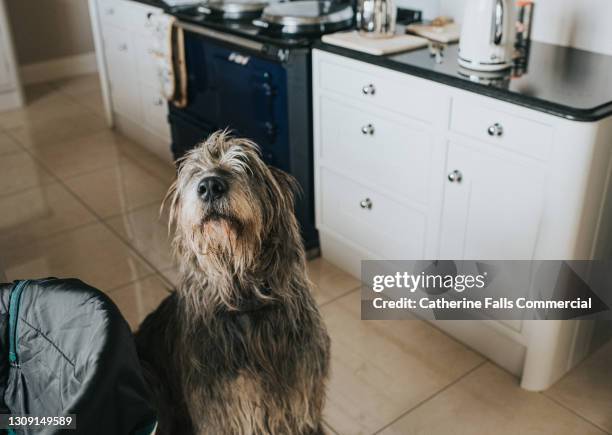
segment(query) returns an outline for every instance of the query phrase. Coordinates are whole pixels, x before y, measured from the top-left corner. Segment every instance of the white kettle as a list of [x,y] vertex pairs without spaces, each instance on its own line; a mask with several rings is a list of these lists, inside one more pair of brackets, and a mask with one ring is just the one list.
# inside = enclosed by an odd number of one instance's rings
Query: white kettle
[[497,71],[512,67],[516,30],[515,24],[516,20],[514,0],[469,0],[466,8],[459,48],[459,64],[465,68],[482,71]]

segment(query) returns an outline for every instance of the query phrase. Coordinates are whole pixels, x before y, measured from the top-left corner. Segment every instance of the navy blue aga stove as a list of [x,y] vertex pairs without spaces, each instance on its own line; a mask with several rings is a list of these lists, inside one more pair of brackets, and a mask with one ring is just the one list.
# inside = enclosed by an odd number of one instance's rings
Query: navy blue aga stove
[[[314,225],[312,112],[311,103],[311,44],[314,38],[323,32],[348,27],[352,24],[352,8],[345,5],[326,2],[297,2],[285,3],[291,7],[303,8],[300,12],[309,18],[302,23],[295,23],[295,12],[288,21],[282,6],[280,11],[264,9],[253,23],[251,8],[248,20],[225,17],[222,7],[230,2],[217,2],[218,9],[195,7],[175,10],[171,13],[177,17],[184,34],[185,58],[187,78],[187,105],[182,109],[170,104],[169,120],[171,125],[173,155],[178,158],[217,129],[230,128],[237,135],[248,138],[259,144],[265,161],[293,175],[301,185],[302,193],[296,202],[296,215],[300,223],[306,249],[310,251],[318,249],[318,236]],[[328,17],[336,14],[330,25],[313,24],[312,16],[319,15]],[[322,6],[328,7],[324,12],[320,10]]]

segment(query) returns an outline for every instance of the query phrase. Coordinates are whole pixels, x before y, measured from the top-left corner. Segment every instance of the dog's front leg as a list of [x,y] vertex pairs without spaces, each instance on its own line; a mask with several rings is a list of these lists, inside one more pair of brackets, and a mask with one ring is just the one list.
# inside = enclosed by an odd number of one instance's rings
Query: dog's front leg
[[151,393],[151,401],[158,414],[158,423],[156,435],[195,435],[192,422],[183,396],[180,381],[180,374],[177,369],[174,358],[176,354],[175,344],[177,337],[176,332],[171,330],[178,323],[174,317],[176,312],[175,307],[176,299],[175,295],[171,295],[163,301],[159,307],[144,320],[135,335],[136,346],[146,381]]

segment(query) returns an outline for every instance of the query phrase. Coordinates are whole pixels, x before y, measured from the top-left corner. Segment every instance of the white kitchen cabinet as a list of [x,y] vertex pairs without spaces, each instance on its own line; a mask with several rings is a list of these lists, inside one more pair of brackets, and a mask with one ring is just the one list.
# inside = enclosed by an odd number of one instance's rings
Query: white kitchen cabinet
[[[612,254],[612,118],[594,122],[576,122],[316,49],[313,53],[313,91],[316,224],[320,235],[322,256],[360,278],[362,259],[427,260],[443,259],[488,260],[541,260],[610,258]],[[591,323],[578,321],[490,321],[443,321],[434,324],[522,378],[524,389],[545,390],[584,357]]]
[[89,0],[97,55],[108,119],[109,123],[124,134],[168,161],[172,160],[170,149],[170,131],[167,119],[168,109],[157,74],[151,19],[154,14],[162,14],[161,9],[128,0]]

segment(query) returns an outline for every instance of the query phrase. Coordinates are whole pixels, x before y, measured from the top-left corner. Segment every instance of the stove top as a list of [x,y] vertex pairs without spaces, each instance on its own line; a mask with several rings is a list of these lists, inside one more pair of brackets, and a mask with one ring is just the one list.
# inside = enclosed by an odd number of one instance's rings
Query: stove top
[[252,18],[248,18],[243,20],[233,19],[226,19],[213,14],[207,13],[206,9],[199,6],[187,6],[170,9],[168,13],[174,16],[181,21],[190,24],[203,26],[215,30],[225,32],[259,42],[265,44],[275,45],[284,48],[289,48],[310,47],[314,41],[318,40],[321,35],[316,33],[296,34],[289,35],[264,29],[253,24]]

